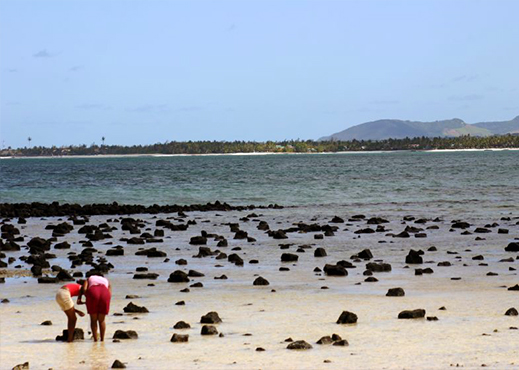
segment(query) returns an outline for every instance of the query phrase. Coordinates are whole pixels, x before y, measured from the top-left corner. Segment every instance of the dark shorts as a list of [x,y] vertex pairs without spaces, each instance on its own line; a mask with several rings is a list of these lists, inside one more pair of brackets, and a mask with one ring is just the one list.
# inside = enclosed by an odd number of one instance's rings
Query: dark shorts
[[87,289],[86,296],[86,302],[87,310],[88,314],[103,314],[107,315],[109,313],[111,294],[109,290],[106,286],[102,285],[95,285]]

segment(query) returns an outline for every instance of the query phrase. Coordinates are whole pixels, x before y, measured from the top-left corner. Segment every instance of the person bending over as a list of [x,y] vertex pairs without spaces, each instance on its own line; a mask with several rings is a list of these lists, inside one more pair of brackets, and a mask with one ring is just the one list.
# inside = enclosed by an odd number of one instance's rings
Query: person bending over
[[76,314],[82,317],[86,315],[82,311],[78,310],[74,307],[74,303],[71,297],[78,296],[78,304],[80,304],[80,295],[81,297],[83,286],[82,288],[83,281],[79,279],[78,283],[80,284],[74,283],[66,284],[59,289],[56,295],[56,301],[62,310],[66,314],[68,321],[67,325],[68,335],[68,342],[73,342],[75,328],[76,326],[77,318]]
[[[91,329],[94,341],[98,341],[98,328],[99,326],[100,340],[104,341],[106,328],[105,317],[109,312],[112,289],[108,280],[102,276],[92,275],[83,283],[83,291],[86,297],[86,301],[87,311],[90,316]],[[81,295],[78,298],[78,304],[82,304]]]

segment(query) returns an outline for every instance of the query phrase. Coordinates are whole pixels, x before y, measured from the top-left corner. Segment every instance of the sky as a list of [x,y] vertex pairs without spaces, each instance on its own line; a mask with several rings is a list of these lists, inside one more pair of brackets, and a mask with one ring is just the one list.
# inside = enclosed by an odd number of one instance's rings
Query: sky
[[5,147],[100,144],[104,136],[106,145],[132,145],[194,140],[253,140],[316,139],[364,122],[387,118],[427,121],[460,118],[468,123],[508,120],[519,114],[519,1],[408,0],[314,1],[295,0],[187,1],[145,0],[57,1],[0,0],[0,146]]

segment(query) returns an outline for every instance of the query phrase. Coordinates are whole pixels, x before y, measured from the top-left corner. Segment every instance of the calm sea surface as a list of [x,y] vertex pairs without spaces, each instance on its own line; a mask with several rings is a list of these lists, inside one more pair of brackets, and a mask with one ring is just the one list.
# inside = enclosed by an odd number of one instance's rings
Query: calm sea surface
[[486,151],[482,152],[411,152],[328,154],[324,155],[198,156],[108,158],[61,158],[9,159],[0,161],[0,202],[49,202],[53,201],[83,203],[110,202],[147,204],[188,204],[219,201],[242,205],[248,204],[265,205],[276,203],[287,206],[316,206],[329,207],[352,206],[374,210],[411,206],[417,209],[421,206],[452,208],[466,211],[515,207],[519,200],[519,151]]

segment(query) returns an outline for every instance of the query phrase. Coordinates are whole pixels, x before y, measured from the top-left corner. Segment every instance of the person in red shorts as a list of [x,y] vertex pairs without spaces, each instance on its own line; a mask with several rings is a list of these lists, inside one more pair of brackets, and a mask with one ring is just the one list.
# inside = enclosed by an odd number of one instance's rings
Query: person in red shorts
[[66,315],[68,320],[67,326],[68,334],[68,342],[72,342],[76,325],[77,319],[76,313],[77,314],[82,317],[86,315],[82,311],[75,309],[73,301],[71,297],[78,296],[78,305],[79,303],[83,281],[79,280],[77,284],[75,283],[66,284],[59,289],[56,295],[56,301],[60,307]]
[[[83,291],[85,291],[87,311],[90,316],[91,329],[94,341],[98,341],[98,328],[99,326],[100,340],[104,341],[106,328],[105,317],[109,312],[112,289],[108,280],[102,276],[96,275],[92,275],[83,283]],[[81,300],[81,294],[78,299],[78,304],[84,304]]]

